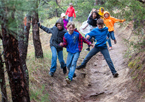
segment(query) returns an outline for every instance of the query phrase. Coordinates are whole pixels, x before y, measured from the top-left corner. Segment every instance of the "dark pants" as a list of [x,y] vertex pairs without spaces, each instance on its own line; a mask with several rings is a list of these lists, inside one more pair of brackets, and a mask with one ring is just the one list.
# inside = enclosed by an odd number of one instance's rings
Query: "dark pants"
[[114,73],[115,75],[116,71],[113,64],[112,60],[111,60],[109,52],[107,48],[94,47],[87,55],[83,61],[81,65],[86,65],[89,60],[96,54],[100,51],[103,55],[112,73],[113,75]]

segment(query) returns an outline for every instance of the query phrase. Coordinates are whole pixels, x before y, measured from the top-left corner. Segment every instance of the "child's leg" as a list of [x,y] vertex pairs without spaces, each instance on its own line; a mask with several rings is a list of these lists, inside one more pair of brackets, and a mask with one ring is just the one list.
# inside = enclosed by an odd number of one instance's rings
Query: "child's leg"
[[111,33],[110,31],[111,39],[114,40],[115,45],[117,43],[114,33],[114,31],[112,31]]
[[68,76],[68,77],[72,82],[73,78],[75,71],[78,58],[79,58],[80,52],[78,52],[74,54],[73,58],[70,69]]
[[70,18],[68,15],[67,18],[68,22]]
[[87,55],[81,64],[81,65],[85,66],[90,59],[97,53],[99,52],[99,49],[95,47],[87,54]]
[[55,47],[53,46],[51,46],[52,56],[51,65],[50,72],[54,73],[56,71],[57,63],[57,51]]
[[62,68],[66,67],[66,65],[63,59],[63,51],[62,50],[57,52],[58,53],[58,57],[61,67]]
[[111,60],[109,52],[107,48],[101,48],[101,52],[103,55],[112,73],[113,74],[117,73],[116,72],[116,71],[113,64],[112,60]]
[[72,22],[73,21],[73,17],[70,17],[70,21]]
[[69,71],[70,69],[73,57],[73,54],[68,52],[67,61],[66,60],[66,65],[68,69]]
[[109,31],[108,41],[109,47],[112,47],[111,40],[111,35]]

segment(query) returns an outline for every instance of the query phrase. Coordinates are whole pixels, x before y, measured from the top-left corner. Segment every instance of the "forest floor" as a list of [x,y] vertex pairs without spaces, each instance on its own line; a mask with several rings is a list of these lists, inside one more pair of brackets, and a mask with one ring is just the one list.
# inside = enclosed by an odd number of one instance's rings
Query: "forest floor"
[[[129,36],[131,31],[132,30],[127,27],[122,29],[119,25],[115,24],[115,35],[117,39],[117,44],[113,44],[113,50],[110,50],[110,55],[115,67],[119,74],[119,78],[113,78],[113,77],[109,68],[102,54],[100,53],[96,54],[89,62],[87,65],[86,69],[80,70],[76,70],[77,77],[69,84],[66,83],[65,80],[66,75],[63,74],[59,64],[58,62],[57,70],[54,75],[54,77],[50,77],[48,74],[50,66],[51,58],[51,51],[49,47],[49,40],[51,35],[42,34],[45,33],[41,31],[41,36],[42,46],[44,50],[44,59],[39,59],[39,60],[34,58],[34,53],[31,53],[33,49],[33,45],[31,41],[32,37],[30,37],[29,48],[28,55],[27,66],[29,70],[30,80],[30,87],[31,101],[34,102],[88,102],[145,102],[144,95],[143,93],[138,92],[138,91],[137,87],[133,84],[132,79],[130,76],[130,71],[128,67],[128,58],[123,57],[127,51],[127,48],[124,42],[123,38]],[[78,65],[80,64],[87,54],[88,52],[84,51],[87,45],[85,45],[81,53],[80,57],[78,61]],[[67,53],[64,48],[64,60],[66,60],[67,54]]]

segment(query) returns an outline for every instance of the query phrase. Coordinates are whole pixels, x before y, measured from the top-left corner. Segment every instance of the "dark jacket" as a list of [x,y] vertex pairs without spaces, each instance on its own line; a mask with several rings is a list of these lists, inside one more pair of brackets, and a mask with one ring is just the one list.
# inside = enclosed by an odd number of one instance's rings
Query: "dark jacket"
[[100,15],[96,12],[92,12],[95,13],[96,13],[97,16],[94,20],[91,14],[91,16],[90,16],[87,22],[88,24],[93,26],[97,26],[97,21],[100,17]]
[[[53,46],[59,51],[64,49],[59,45],[62,41],[63,43],[63,37],[66,32],[67,32],[64,28],[63,19],[59,19],[56,23],[54,27],[50,28],[45,27],[41,25],[40,28],[46,32],[48,33],[52,33],[52,35],[50,41],[50,46]],[[57,26],[58,23],[62,25],[63,29],[61,30],[58,29]],[[38,25],[39,27],[39,24]]]

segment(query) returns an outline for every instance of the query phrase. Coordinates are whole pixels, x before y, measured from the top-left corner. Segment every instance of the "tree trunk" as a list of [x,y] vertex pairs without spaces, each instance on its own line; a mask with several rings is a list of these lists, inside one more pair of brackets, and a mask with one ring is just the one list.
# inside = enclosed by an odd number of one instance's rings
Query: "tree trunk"
[[2,58],[0,55],[0,80],[1,90],[2,98],[2,102],[8,102],[7,99],[6,87],[5,80],[4,70]]
[[4,39],[2,39],[4,51],[4,55],[6,67],[8,73],[10,86],[12,95],[12,98],[13,102],[30,102],[29,91],[28,84],[27,86],[27,81],[25,80],[24,73],[26,72],[23,72],[22,65],[20,59],[18,47],[18,40],[13,36],[12,31],[8,31],[7,27],[4,25],[5,23],[6,25],[5,19],[4,21],[3,19],[4,23],[3,25],[2,23],[2,38]]
[[41,44],[39,32],[39,28],[37,23],[39,22],[38,13],[39,12],[34,11],[33,14],[32,21],[33,35],[33,40],[35,51],[35,57],[38,58],[43,58],[43,52]]

